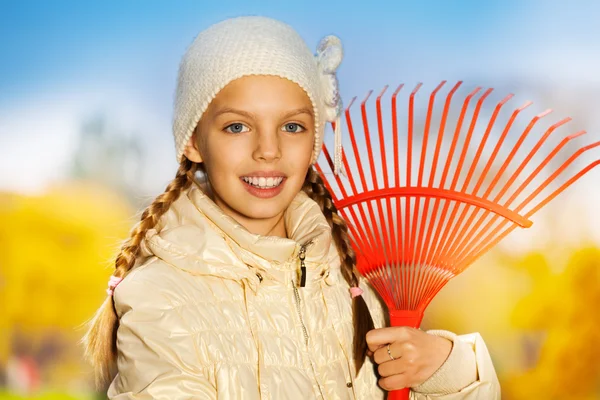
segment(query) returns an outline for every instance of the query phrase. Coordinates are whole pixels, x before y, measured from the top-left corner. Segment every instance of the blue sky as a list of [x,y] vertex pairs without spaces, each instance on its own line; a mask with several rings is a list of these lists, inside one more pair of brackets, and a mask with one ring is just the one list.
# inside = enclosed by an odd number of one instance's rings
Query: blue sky
[[484,40],[509,13],[508,2],[462,1],[459,7],[445,1],[370,3],[368,6],[353,6],[348,2],[269,2],[227,1],[215,6],[214,2],[200,1],[165,2],[161,1],[86,2],[66,1],[4,1],[0,30],[0,50],[5,61],[0,66],[0,99],[34,92],[44,86],[76,80],[112,79],[128,74],[137,67],[144,74],[152,71],[173,73],[177,59],[197,32],[224,18],[244,14],[260,14],[282,19],[296,27],[309,43],[316,43],[321,35],[333,32],[341,36],[348,45],[348,56],[380,58],[379,50],[388,48],[390,52],[432,42],[453,46],[466,42],[471,46]]
[[[174,165],[170,131],[172,97],[179,58],[197,33],[211,24],[231,16],[257,14],[281,19],[295,27],[312,48],[322,36],[333,33],[341,37],[345,48],[345,59],[339,71],[342,96],[346,99],[389,84],[424,82],[432,88],[442,79],[483,81],[487,84],[503,84],[512,79],[540,81],[562,92],[577,93],[579,87],[598,87],[600,83],[599,6],[593,1],[564,2],[556,1],[390,1],[386,2],[312,1],[102,1],[1,1],[0,17],[0,189],[34,193],[63,177],[80,123],[91,115],[102,111],[122,131],[144,131],[148,151],[155,162],[145,181],[149,192],[155,191],[171,178]],[[23,175],[17,177],[7,171],[19,164]],[[600,103],[600,95],[585,101]]]
[[[0,50],[4,61],[0,65],[0,99],[31,92],[49,84],[76,80],[111,79],[128,74],[133,68],[148,73],[172,72],[185,46],[198,31],[224,18],[244,14],[260,14],[282,19],[296,27],[310,44],[315,43],[320,36],[332,32],[342,37],[347,47],[346,69],[362,68],[383,58],[394,63],[400,61],[399,70],[424,64],[422,56],[427,53],[426,61],[441,61],[436,52],[456,50],[458,58],[465,49],[480,52],[482,58],[494,57],[494,50],[518,49],[528,46],[535,52],[535,48],[553,41],[560,49],[566,42],[578,41],[587,46],[600,35],[596,22],[600,8],[591,1],[571,2],[568,7],[557,1],[433,1],[399,1],[355,3],[344,1],[306,1],[302,2],[264,1],[120,1],[3,1],[0,16]],[[435,66],[442,74],[446,68],[439,64]]]

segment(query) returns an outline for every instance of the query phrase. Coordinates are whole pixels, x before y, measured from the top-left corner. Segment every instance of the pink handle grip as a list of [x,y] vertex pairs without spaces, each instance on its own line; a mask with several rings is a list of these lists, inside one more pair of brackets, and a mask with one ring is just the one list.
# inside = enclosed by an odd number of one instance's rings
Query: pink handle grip
[[[420,326],[423,316],[423,311],[403,310],[390,310],[390,322],[391,326],[407,326],[417,328]],[[409,400],[410,396],[410,387],[398,390],[390,391],[388,395],[388,400]]]

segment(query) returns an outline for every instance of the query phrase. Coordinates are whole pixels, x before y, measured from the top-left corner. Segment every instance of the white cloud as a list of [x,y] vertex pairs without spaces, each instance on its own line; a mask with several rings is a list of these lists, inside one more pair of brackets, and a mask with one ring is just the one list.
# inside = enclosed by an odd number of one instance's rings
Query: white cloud
[[58,102],[53,103],[41,99],[25,104],[14,104],[8,108],[0,109],[0,146],[2,157],[0,157],[0,189],[22,192],[35,192],[40,190],[50,182],[60,179],[65,163],[68,159],[77,130],[77,122],[73,115],[75,105]]
[[142,187],[155,188],[158,180],[161,184],[174,176],[175,166],[171,169],[165,167],[173,157],[173,153],[170,132],[170,114],[159,115],[144,108],[147,104],[132,95],[132,91],[111,89],[101,86],[72,85],[68,88],[61,86],[59,91],[49,91],[32,98],[17,99],[0,107],[0,190],[28,193],[38,193],[54,182],[63,180],[68,172],[73,152],[77,146],[78,134],[82,123],[88,118],[100,113],[106,116],[108,120],[119,132],[139,134],[143,138],[143,142],[149,161],[143,178]]

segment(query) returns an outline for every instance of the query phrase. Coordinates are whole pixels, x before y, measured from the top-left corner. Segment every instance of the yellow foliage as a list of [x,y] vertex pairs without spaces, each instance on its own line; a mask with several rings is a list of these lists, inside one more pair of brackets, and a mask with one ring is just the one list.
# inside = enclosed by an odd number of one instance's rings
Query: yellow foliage
[[132,211],[123,198],[103,187],[81,182],[54,188],[43,195],[34,197],[0,193],[0,302],[3,308],[0,314],[0,327],[4,334],[0,339],[0,362],[6,358],[9,350],[9,331],[15,328],[36,338],[45,332],[52,331],[73,337],[81,336],[82,332],[79,326],[89,319],[104,297],[107,280],[112,272],[110,264],[120,243],[127,235],[131,222],[130,218]]
[[491,252],[483,257],[464,272],[450,281],[434,299],[425,314],[423,329],[446,329],[461,334],[477,332],[482,335],[492,356],[495,367],[499,375],[519,367],[520,347],[520,335],[511,325],[511,315],[520,298],[527,294],[530,289],[529,283],[523,279],[523,272],[506,266],[497,252]]
[[[588,400],[600,398],[600,333],[596,308],[600,303],[600,249],[590,248],[562,256],[549,256],[543,251],[529,253],[521,259],[515,259],[512,255],[492,252],[450,282],[433,301],[425,316],[424,327],[448,329],[457,333],[480,332],[487,344],[502,385],[503,399],[517,400],[542,399],[575,399]],[[564,265],[560,265],[562,259],[568,260]]]
[[534,283],[531,293],[522,300],[515,310],[514,317],[515,324],[525,330],[538,333],[539,356],[522,374],[516,374],[506,382],[509,398],[520,399],[542,398],[547,399],[597,399],[600,379],[600,333],[597,320],[597,308],[600,304],[600,250],[592,248],[582,250],[572,255],[563,272],[552,275],[547,267],[548,262],[540,257],[528,257],[525,261]]

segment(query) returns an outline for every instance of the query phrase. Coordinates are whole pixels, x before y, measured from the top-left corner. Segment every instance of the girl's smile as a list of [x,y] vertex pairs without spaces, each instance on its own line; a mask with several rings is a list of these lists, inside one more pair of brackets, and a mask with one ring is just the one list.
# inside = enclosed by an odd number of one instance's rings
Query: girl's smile
[[[279,183],[275,184],[272,186],[267,185],[263,186],[256,185],[253,183],[251,184],[243,180],[246,190],[252,195],[259,198],[265,199],[274,197],[281,193],[283,189],[283,178],[279,178]],[[260,179],[264,182],[265,177]],[[273,178],[269,178],[270,180]]]
[[278,195],[283,189],[286,178],[282,172],[274,171],[259,171],[248,174],[247,176],[240,177],[247,191],[254,196],[265,199],[266,198],[270,198]]

